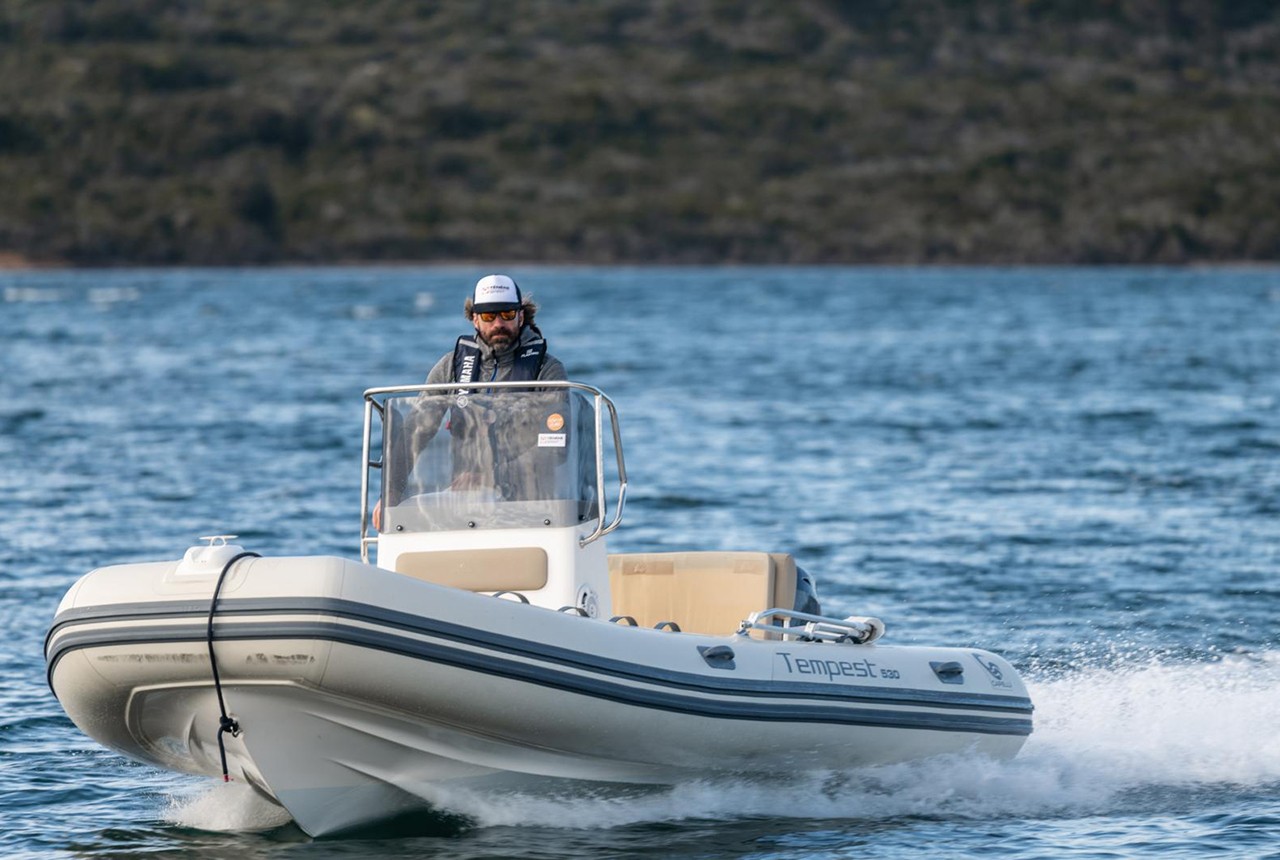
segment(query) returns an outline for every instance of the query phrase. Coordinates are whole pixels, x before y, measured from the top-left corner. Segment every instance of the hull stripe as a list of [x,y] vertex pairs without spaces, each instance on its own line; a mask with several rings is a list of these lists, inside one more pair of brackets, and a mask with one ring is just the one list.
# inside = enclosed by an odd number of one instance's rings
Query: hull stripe
[[[809,683],[742,682],[669,671],[602,658],[362,604],[318,598],[303,610],[298,599],[282,600],[230,601],[219,612],[215,641],[317,639],[377,650],[630,705],[717,718],[789,722],[815,722],[1023,736],[1031,733],[1030,706],[1021,698],[965,694],[951,695],[917,691],[881,691],[866,687],[843,686],[836,688]],[[204,641],[204,624],[195,617],[207,613],[207,607],[184,601],[180,608],[169,602],[164,610],[157,604],[131,606],[144,612],[121,613],[121,607],[78,610],[60,615],[50,633],[49,680],[59,658],[70,651],[98,647]],[[253,621],[254,614],[330,615],[327,619]],[[987,710],[1008,716],[927,712],[925,708]],[[152,626],[101,628],[102,622],[147,619]],[[343,623],[343,618],[381,625],[374,630]],[[401,634],[398,629],[434,638],[431,642]],[[896,710],[852,706],[856,703],[882,705]]]

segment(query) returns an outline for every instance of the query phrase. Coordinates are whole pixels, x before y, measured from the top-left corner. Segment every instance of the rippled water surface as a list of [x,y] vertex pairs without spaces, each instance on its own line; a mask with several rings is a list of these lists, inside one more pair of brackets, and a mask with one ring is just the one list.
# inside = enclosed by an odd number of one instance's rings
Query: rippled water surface
[[1026,674],[1037,708],[1036,731],[1019,757],[1008,764],[962,757],[846,774],[775,775],[626,796],[450,796],[451,815],[338,840],[312,841],[242,787],[154,771],[95,746],[65,718],[44,682],[43,637],[59,599],[79,574],[101,564],[177,557],[199,534],[232,533],[261,554],[357,553],[362,391],[369,386],[417,382],[465,328],[459,305],[478,269],[0,272],[0,616],[9,646],[0,651],[0,856],[475,857],[967,857],[1280,857],[1280,270],[530,269],[515,273],[543,304],[538,320],[572,376],[602,387],[619,404],[632,493],[612,550],[763,549],[791,551],[817,578],[826,610],[882,616],[891,642],[984,646],[1004,653]]

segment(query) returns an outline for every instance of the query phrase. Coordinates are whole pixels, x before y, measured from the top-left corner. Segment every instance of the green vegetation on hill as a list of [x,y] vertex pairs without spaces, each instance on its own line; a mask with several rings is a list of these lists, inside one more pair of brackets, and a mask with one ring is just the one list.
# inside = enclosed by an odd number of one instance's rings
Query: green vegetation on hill
[[284,0],[0,0],[0,252],[83,264],[492,259],[567,262],[844,262],[1133,263],[1280,259],[1280,6],[1270,0],[821,0],[432,2]]

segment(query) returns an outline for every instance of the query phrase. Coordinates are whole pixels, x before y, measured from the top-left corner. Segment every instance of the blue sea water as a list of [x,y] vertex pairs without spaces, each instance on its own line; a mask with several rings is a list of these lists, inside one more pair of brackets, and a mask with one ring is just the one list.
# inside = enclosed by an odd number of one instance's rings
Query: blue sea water
[[358,553],[361,391],[375,385],[417,382],[465,328],[460,301],[479,268],[387,268],[0,272],[0,626],[0,856],[527,857],[887,858],[908,856],[1029,858],[1280,857],[1280,269],[516,269],[523,286],[543,304],[537,319],[572,376],[602,387],[619,405],[632,493],[612,550],[762,549],[791,551],[815,575],[827,610],[883,617],[891,643],[976,645],[1003,652],[1027,677],[1036,706],[1036,731],[1018,758],[1005,764],[964,756],[845,774],[702,783],[625,799],[574,794],[454,798],[460,819],[429,832],[376,831],[356,839],[312,841],[242,786],[159,772],[97,747],[68,721],[45,684],[42,639],[61,596],[80,574],[101,564],[177,557],[201,534],[230,533],[261,554]]

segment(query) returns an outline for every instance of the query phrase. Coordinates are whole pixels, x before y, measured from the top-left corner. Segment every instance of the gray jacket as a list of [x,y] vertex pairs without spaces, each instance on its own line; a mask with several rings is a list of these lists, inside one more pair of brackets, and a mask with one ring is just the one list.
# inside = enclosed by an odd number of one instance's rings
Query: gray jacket
[[[515,355],[520,348],[539,338],[528,326],[524,326],[516,342],[502,352],[497,352],[477,336],[476,341],[479,345],[482,357],[478,379],[484,381],[503,381],[510,378]],[[431,369],[426,380],[427,384],[454,382],[453,373],[454,354],[452,350],[441,357]],[[538,376],[539,380],[564,380],[568,378],[563,363],[548,353],[545,357]],[[497,368],[496,377],[494,373],[495,363]]]

